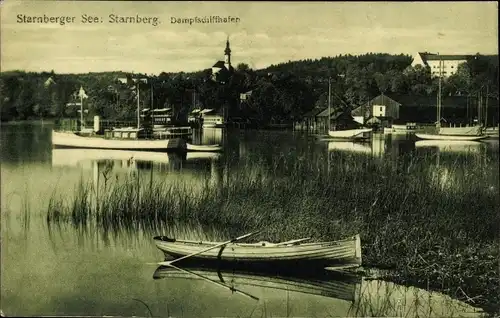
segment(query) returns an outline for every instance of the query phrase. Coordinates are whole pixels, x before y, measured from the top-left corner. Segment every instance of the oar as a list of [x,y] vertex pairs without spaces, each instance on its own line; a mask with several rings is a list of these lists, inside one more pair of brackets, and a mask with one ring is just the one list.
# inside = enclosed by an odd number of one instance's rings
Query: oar
[[308,240],[312,239],[309,237],[310,238],[305,238],[292,240],[284,242],[278,243],[277,242],[276,246],[292,244]]
[[166,266],[170,266],[172,263],[194,256],[201,254],[208,251],[228,244],[233,243],[248,237],[256,234],[260,232],[261,231],[258,231],[250,233],[244,235],[225,242],[218,244],[206,249],[175,259],[171,261],[159,262],[158,265]]
[[233,292],[239,293],[246,296],[258,301],[260,299],[252,295],[239,290],[233,287],[227,285],[208,278],[199,274],[193,272],[188,270],[182,269],[173,265],[167,265],[182,272],[183,272],[199,277],[204,280],[210,282],[211,282],[217,285],[228,289],[232,291]]

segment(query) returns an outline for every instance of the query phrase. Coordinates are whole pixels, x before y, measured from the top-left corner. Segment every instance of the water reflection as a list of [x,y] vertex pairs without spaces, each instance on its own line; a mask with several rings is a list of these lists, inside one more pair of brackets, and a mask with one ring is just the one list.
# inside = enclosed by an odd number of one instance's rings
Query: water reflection
[[439,140],[421,140],[415,142],[415,148],[431,148],[436,150],[442,153],[444,152],[467,153],[479,153],[486,148],[486,144],[476,141],[461,141]]
[[170,167],[173,169],[181,169],[183,161],[202,161],[209,162],[220,158],[220,153],[200,152],[191,152],[183,155],[174,153],[148,152],[138,151],[109,150],[90,149],[52,149],[52,166],[57,167],[66,166],[88,168],[92,167],[94,162],[109,161],[117,164],[114,166],[129,169],[140,169],[149,166],[141,165],[141,163],[151,163],[157,167]]
[[371,139],[363,142],[349,141],[332,141],[328,142],[328,151],[333,152],[356,153],[369,155],[375,158],[387,157],[395,159],[402,155],[409,153],[414,150],[413,140],[411,135],[397,135],[377,134],[373,134]]
[[202,129],[196,129],[193,134],[193,143],[196,144],[208,145],[217,144],[223,145],[227,144],[225,136],[228,132],[224,129],[220,128],[204,128]]
[[[142,304],[132,299],[140,299],[150,307],[154,315],[184,317],[217,316],[327,316],[452,316],[472,310],[441,295],[387,283],[362,279],[354,294],[354,302],[344,293],[333,294],[333,286],[339,286],[337,281],[325,281],[326,288],[314,284],[315,279],[302,279],[298,285],[289,279],[260,277],[254,278],[254,286],[242,284],[239,275],[225,272],[224,283],[233,280],[246,292],[258,294],[259,303],[238,295],[234,295],[207,281],[175,277],[154,280],[150,278],[157,265],[145,265],[164,257],[152,242],[152,237],[159,234],[190,239],[222,241],[230,235],[198,224],[191,227],[160,223],[155,231],[137,226],[121,232],[96,228],[76,228],[70,225],[54,223],[48,229],[46,220],[48,203],[54,192],[71,202],[70,197],[81,176],[102,182],[107,171],[126,174],[133,173],[178,185],[187,182],[191,193],[208,182],[219,185],[227,181],[281,177],[276,171],[282,168],[284,176],[296,173],[295,162],[299,161],[301,165],[325,165],[327,153],[340,153],[334,160],[345,157],[346,165],[355,166],[362,153],[378,164],[388,159],[400,165],[401,158],[408,154],[413,160],[410,173],[430,173],[429,183],[423,182],[423,187],[438,185],[446,190],[470,187],[475,173],[486,173],[492,180],[481,185],[487,187],[498,187],[498,140],[486,140],[468,147],[468,152],[455,147],[424,146],[405,135],[375,135],[370,142],[333,144],[311,142],[301,135],[281,132],[231,131],[220,129],[205,129],[198,132],[198,144],[224,144],[224,154],[188,153],[185,157],[172,154],[97,151],[73,149],[52,149],[49,134],[51,126],[21,126],[2,127],[1,154],[2,191],[1,195],[2,271],[1,309],[8,315],[101,315],[147,316],[148,312]],[[349,282],[338,289],[350,292]],[[356,157],[347,157],[343,153],[354,153]],[[281,283],[284,289],[275,289],[277,283]],[[414,169],[414,165],[421,165],[422,169]],[[333,297],[322,296],[321,291]],[[309,294],[300,291],[316,291]]]
[[[226,307],[226,303],[239,303],[237,312],[231,311],[232,316],[247,313],[249,317],[270,316],[290,317],[295,316],[349,316],[364,317],[368,316],[429,317],[479,316],[480,310],[440,294],[428,292],[417,288],[401,286],[383,281],[367,279],[351,273],[326,271],[311,273],[300,272],[284,274],[261,273],[238,269],[180,268],[158,267],[152,276],[156,280],[164,280],[164,286],[175,286],[182,289],[203,290],[190,296],[193,301],[204,303],[209,302],[213,294],[227,295],[226,301],[222,307]],[[213,316],[223,316],[229,313],[226,309],[210,307],[205,309]],[[190,310],[191,315],[204,315],[202,311]]]
[[332,142],[328,142],[328,150],[331,151],[340,151],[351,152],[368,154],[372,154],[372,149],[369,144],[365,143],[361,143],[348,141],[330,141]]
[[10,124],[1,124],[1,147],[0,156],[2,163],[17,164],[23,164],[29,162],[34,162],[41,163],[50,162],[51,134],[52,124],[40,122],[27,124],[22,123]]
[[88,149],[52,149],[52,169],[69,169],[82,172],[90,170],[91,174],[85,174],[83,179],[90,179],[93,184],[93,189],[100,189],[114,181],[120,176],[137,176],[151,183],[155,180],[180,185],[188,185],[192,190],[202,189],[206,182],[212,186],[221,185],[227,172],[224,166],[217,163],[222,155],[218,153],[202,152],[196,152],[184,154],[153,152],[110,150]]

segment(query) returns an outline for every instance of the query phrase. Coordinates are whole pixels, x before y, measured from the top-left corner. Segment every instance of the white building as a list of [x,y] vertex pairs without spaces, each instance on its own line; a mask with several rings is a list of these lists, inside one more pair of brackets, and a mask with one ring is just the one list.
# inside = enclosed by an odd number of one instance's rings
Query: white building
[[430,67],[432,76],[439,76],[439,66],[441,60],[442,66],[442,77],[448,77],[456,73],[459,64],[465,63],[468,56],[466,55],[441,55],[424,52],[420,52],[415,55],[412,63],[412,67],[419,65],[426,66]]

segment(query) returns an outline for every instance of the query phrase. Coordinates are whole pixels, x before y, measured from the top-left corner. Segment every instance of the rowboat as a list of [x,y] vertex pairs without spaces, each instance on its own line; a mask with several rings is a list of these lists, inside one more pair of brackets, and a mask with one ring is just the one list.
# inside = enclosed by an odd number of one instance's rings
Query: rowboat
[[206,145],[196,145],[188,143],[186,143],[186,147],[188,151],[192,151],[211,152],[217,152],[222,150],[222,146],[218,145],[220,144]]
[[329,130],[329,132],[328,133],[330,137],[338,139],[364,139],[369,138],[369,134],[373,131],[371,128],[366,128],[365,129],[361,129],[339,130]]
[[301,265],[327,267],[338,267],[346,268],[359,267],[362,261],[361,252],[361,242],[359,234],[352,237],[336,241],[308,243],[300,243],[311,238],[301,239],[278,243],[263,241],[256,243],[238,243],[233,240],[228,242],[208,242],[188,240],[179,240],[162,236],[153,237],[155,244],[164,254],[166,258],[178,258],[182,262],[190,260],[197,262],[226,262],[250,263],[254,266],[262,265],[267,266],[272,265],[276,266],[289,265],[297,266]]
[[167,279],[171,280],[178,279],[194,281],[203,280],[207,280],[221,284],[227,284],[230,289],[236,286],[242,290],[253,290],[256,288],[261,288],[267,290],[271,293],[276,293],[281,291],[294,292],[311,295],[333,298],[350,302],[354,302],[356,293],[361,286],[362,280],[362,276],[347,273],[331,272],[325,270],[313,272],[305,271],[283,274],[261,272],[252,270],[228,268],[184,267],[180,270],[172,267],[159,266],[155,271],[152,278],[156,280],[163,279]]
[[158,140],[134,139],[109,139],[98,137],[86,137],[80,136],[72,132],[60,132],[52,131],[52,144],[57,147],[83,148],[123,150],[152,151],[174,151],[185,150],[185,141],[181,138],[177,138]]

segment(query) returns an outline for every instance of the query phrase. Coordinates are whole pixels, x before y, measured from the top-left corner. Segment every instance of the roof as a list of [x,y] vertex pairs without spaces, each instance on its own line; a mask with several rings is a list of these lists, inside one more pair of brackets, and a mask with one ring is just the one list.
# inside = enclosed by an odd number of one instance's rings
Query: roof
[[209,113],[213,111],[215,109],[204,109],[199,112],[202,114]]
[[363,111],[368,109],[373,105],[383,105],[391,107],[397,107],[402,105],[401,103],[394,99],[384,94],[381,94],[367,102],[358,107],[354,109],[351,113],[354,116],[361,116],[363,115]]
[[330,112],[327,107],[326,109],[325,109],[315,116],[320,117],[326,117],[333,116],[331,115],[337,112],[332,108],[330,108]]
[[304,114],[303,117],[314,117],[316,116],[321,112],[325,110],[325,108],[315,108],[311,110]]
[[[402,108],[413,107],[436,107],[437,102],[437,98],[436,94],[428,95],[397,95],[393,94],[395,95],[390,95],[392,99],[397,100],[402,106]],[[477,107],[477,98],[473,97],[461,96],[442,96],[441,103],[443,108],[467,108],[467,104],[470,107]],[[490,97],[488,103],[491,107],[495,107],[495,105],[498,105],[498,101],[494,98]]]
[[153,109],[153,112],[167,112],[173,109],[169,108],[161,108],[159,109]]
[[224,61],[218,61],[211,67],[224,68],[225,68],[225,64]]
[[450,61],[451,60],[466,60],[469,55],[441,55],[430,53],[424,52],[420,52],[418,53],[425,64],[426,61],[446,60]]
[[331,116],[331,119],[336,120],[338,120],[344,117],[344,119],[351,119],[353,120],[352,116],[347,112],[341,111],[337,111],[337,112],[332,115],[334,116]]

